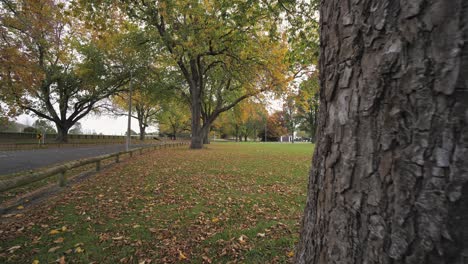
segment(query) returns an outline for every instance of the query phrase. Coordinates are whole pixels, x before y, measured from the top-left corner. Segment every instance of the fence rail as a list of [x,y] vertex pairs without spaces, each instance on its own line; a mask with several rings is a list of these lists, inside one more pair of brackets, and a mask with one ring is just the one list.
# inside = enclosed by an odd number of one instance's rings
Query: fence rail
[[44,170],[33,172],[26,172],[0,176],[0,192],[6,191],[29,184],[42,180],[55,175],[58,175],[58,182],[59,186],[65,186],[66,182],[66,175],[67,171],[73,169],[94,163],[96,166],[95,170],[98,171],[101,169],[101,161],[114,158],[116,163],[120,163],[120,157],[127,154],[131,157],[137,152],[141,155],[143,152],[157,149],[182,146],[190,143],[187,142],[170,142],[172,143],[167,143],[133,149],[132,150],[103,155],[95,157],[82,159],[69,162],[51,167]]

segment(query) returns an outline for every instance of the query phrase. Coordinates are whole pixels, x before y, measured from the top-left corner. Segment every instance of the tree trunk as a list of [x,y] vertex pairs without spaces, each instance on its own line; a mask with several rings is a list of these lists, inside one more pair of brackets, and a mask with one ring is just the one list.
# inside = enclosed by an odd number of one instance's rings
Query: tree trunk
[[442,263],[468,263],[468,112],[468,2],[463,0],[446,1],[442,0],[422,1],[409,0],[393,1],[385,0],[357,1],[321,0],[320,16],[321,24],[320,79],[321,83],[317,141],[308,186],[308,194],[300,240],[296,253],[296,263],[386,263],[391,264]]
[[172,129],[173,135],[173,140],[177,140],[177,135],[176,137],[177,131],[176,126],[172,126],[173,131]]
[[249,136],[245,135],[244,136],[244,142],[247,142],[247,137]]
[[210,130],[211,125],[204,125],[202,129],[203,131],[203,144],[210,144],[210,140],[209,136],[210,132],[211,128]]
[[70,127],[62,124],[56,124],[57,132],[57,136],[55,141],[61,143],[68,143],[68,132]]
[[192,115],[191,126],[191,131],[192,135],[191,140],[191,144],[190,148],[193,149],[202,149],[203,147],[203,136],[201,124],[201,103],[200,99],[198,95],[199,93],[198,89],[195,90],[197,91],[192,91],[192,102],[191,111]]
[[140,133],[139,137],[140,141],[141,141],[145,140],[145,136],[146,132],[145,133],[146,128],[145,126],[141,126],[139,127],[140,129]]

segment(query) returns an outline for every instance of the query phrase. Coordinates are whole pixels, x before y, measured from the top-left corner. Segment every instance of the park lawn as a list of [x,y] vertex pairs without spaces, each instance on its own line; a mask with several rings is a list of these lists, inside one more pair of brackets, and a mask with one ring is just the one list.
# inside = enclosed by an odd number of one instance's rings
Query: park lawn
[[185,148],[158,150],[132,160],[127,160],[91,177],[44,203],[4,216],[0,223],[0,263],[52,263],[56,261],[64,263],[163,263],[183,262],[200,263],[284,263],[292,260],[294,246],[298,238],[299,227],[306,196],[307,179],[313,148],[313,144],[245,143],[215,143],[202,150],[189,150]]

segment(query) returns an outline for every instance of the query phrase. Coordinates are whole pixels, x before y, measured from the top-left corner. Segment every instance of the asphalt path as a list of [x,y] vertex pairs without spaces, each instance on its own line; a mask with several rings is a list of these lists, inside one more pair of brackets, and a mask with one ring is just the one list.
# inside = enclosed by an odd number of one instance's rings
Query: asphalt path
[[[39,149],[29,150],[7,151],[0,151],[0,175],[13,173],[45,167],[54,164],[58,164],[69,161],[85,158],[98,156],[126,150],[123,144],[121,145],[100,145],[88,147],[69,147],[61,148]],[[131,148],[138,148],[146,145],[132,145]]]

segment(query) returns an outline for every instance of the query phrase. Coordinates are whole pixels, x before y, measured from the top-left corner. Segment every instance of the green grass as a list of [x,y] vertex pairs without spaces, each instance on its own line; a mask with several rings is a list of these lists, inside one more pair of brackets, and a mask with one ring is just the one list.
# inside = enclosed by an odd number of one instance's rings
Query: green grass
[[[156,151],[138,159],[125,161],[92,177],[45,203],[3,219],[0,225],[0,263],[30,263],[37,259],[41,263],[50,263],[62,257],[69,263],[95,262],[100,263],[136,263],[151,259],[153,263],[173,263],[182,262],[201,263],[211,261],[215,263],[239,262],[244,263],[286,263],[291,261],[291,253],[298,238],[299,224],[305,201],[308,172],[313,148],[313,144],[243,143],[215,143],[202,150],[174,149]],[[50,230],[61,229],[64,225],[67,229],[56,234],[50,234]],[[57,246],[61,247],[52,252],[47,251]],[[8,250],[15,246],[21,248]]]

